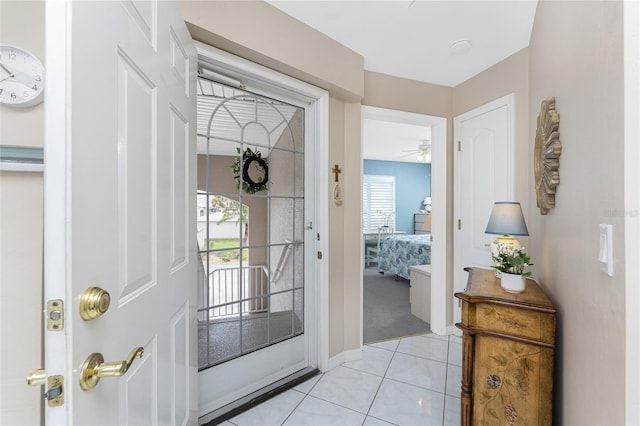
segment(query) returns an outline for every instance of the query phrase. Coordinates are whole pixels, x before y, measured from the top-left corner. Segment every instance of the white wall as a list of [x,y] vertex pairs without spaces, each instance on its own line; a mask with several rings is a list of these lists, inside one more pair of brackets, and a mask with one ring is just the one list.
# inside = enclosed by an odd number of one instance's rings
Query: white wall
[[[42,274],[43,252],[43,173],[10,172],[2,170],[0,177],[0,425],[35,425],[41,422],[42,388],[27,387],[25,379],[30,370],[42,367]],[[29,50],[44,62],[44,1],[6,1],[0,1],[0,43],[15,45]],[[0,144],[5,145],[42,147],[44,134],[44,108],[42,104],[29,108],[12,108],[0,105]]]

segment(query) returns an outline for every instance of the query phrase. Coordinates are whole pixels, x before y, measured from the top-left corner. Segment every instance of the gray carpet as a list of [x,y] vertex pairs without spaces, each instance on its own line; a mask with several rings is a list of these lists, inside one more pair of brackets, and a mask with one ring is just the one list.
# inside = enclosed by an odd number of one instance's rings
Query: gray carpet
[[386,274],[382,275],[377,272],[377,267],[373,266],[364,270],[363,291],[363,337],[364,343],[368,343],[429,332],[430,328],[429,324],[411,314],[409,299],[410,282],[402,278],[395,279],[393,275]]

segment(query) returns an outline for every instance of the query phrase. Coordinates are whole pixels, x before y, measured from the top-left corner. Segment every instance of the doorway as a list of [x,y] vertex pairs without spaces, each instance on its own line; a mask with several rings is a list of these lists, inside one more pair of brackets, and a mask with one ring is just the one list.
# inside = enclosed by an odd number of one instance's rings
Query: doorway
[[[431,161],[428,170],[417,172],[429,177],[430,184],[425,182],[425,187],[420,189],[421,195],[414,194],[409,206],[397,212],[398,206],[391,212],[390,221],[394,226],[394,234],[425,234],[426,210],[432,211],[429,217],[431,238],[438,242],[434,244],[429,243],[429,259],[415,264],[430,263],[432,268],[432,275],[440,285],[433,285],[430,293],[424,295],[425,300],[420,300],[423,305],[428,304],[431,308],[430,321],[419,321],[424,325],[416,324],[417,329],[423,329],[425,333],[430,330],[440,334],[446,334],[446,228],[446,154],[447,150],[446,119],[394,110],[362,106],[363,144],[363,159],[372,156],[364,154],[367,122],[380,122],[407,128],[413,128],[417,130],[410,146],[399,148],[399,156],[425,159],[430,157]],[[365,280],[368,286],[372,279],[380,279],[378,264],[372,263],[372,259],[366,259],[367,246],[372,244],[366,239],[375,239],[363,226],[363,271],[366,276],[363,279],[363,317],[372,313],[365,304]],[[394,280],[392,272],[389,284],[398,283],[403,284],[407,288],[397,289],[409,294],[409,273],[407,269],[399,280]],[[397,134],[395,140],[390,140],[384,145],[385,158],[389,159],[391,148],[398,145],[397,138],[407,138],[406,134]],[[367,214],[366,200],[363,200],[363,215]],[[377,285],[384,291],[391,290],[381,283]],[[396,220],[401,214],[406,224]],[[404,163],[408,166],[420,166],[415,163]],[[414,329],[408,329],[408,334],[415,334]],[[369,341],[370,337],[365,338],[363,330],[363,342]],[[367,168],[363,166],[364,174],[368,173]],[[403,187],[416,185],[404,183]],[[365,318],[363,324],[372,322]],[[364,217],[362,226],[368,222]],[[367,260],[371,263],[367,269]],[[429,149],[424,148],[428,143]],[[403,163],[398,163],[400,168]],[[398,328],[399,333],[404,333]]]
[[[198,369],[200,422],[207,422],[247,402],[274,383],[292,380],[322,366],[325,356],[320,350],[324,338],[319,329],[325,320],[319,295],[325,286],[322,275],[313,255],[318,248],[316,234],[324,235],[325,230],[321,229],[323,201],[318,198],[322,181],[316,180],[318,151],[322,149],[318,129],[324,125],[319,117],[325,92],[281,76],[277,85],[273,84],[274,72],[198,43],[199,62],[198,91],[198,238],[200,260],[198,279]],[[304,89],[292,90],[290,84],[297,84]]]

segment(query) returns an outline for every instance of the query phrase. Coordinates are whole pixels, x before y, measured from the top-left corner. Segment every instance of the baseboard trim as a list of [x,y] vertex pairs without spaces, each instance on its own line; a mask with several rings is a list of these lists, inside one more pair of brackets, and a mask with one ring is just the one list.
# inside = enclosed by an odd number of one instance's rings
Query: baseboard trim
[[462,336],[462,331],[458,328],[454,326],[448,326],[447,329],[447,334],[455,335],[458,336]]
[[346,351],[345,351],[334,356],[329,359],[327,371],[329,371],[338,366],[346,362],[361,360],[363,357],[362,348]]

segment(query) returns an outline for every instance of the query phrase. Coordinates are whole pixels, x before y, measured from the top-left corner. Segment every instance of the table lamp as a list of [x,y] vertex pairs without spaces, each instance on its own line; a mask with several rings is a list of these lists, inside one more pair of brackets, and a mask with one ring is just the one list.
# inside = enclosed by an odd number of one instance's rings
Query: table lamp
[[529,234],[523,215],[520,203],[516,202],[495,202],[485,233],[499,235],[490,245],[492,257],[498,256],[498,244],[502,244],[511,245],[515,248],[521,248],[522,246],[518,240],[512,236],[528,236]]
[[424,211],[428,213],[431,211],[431,197],[425,197],[424,201],[423,202],[424,207]]

